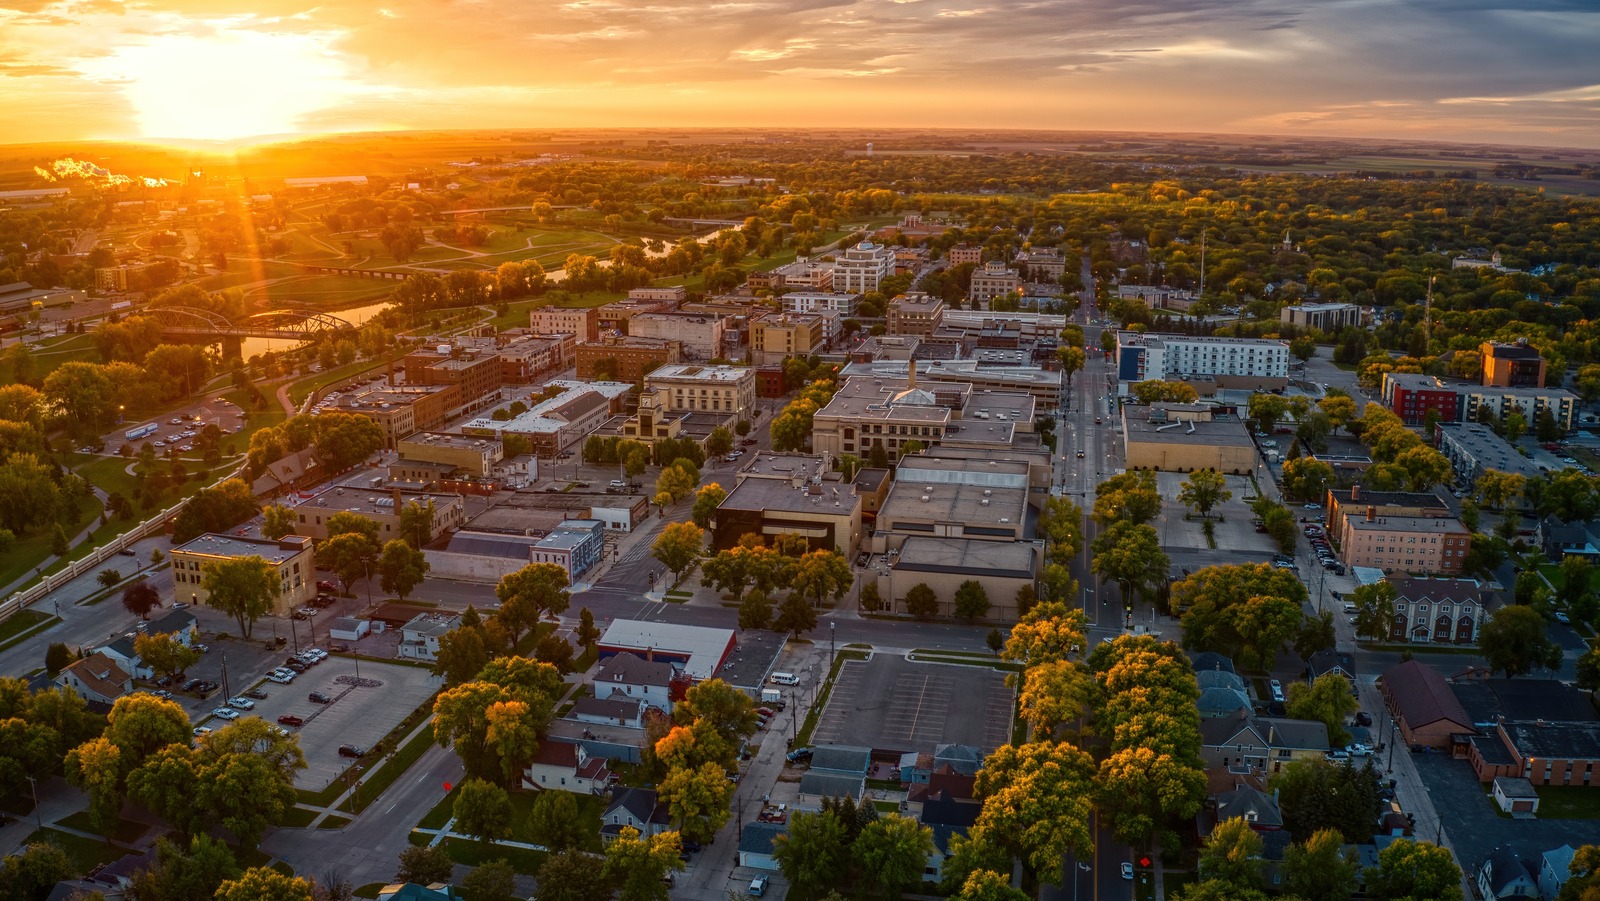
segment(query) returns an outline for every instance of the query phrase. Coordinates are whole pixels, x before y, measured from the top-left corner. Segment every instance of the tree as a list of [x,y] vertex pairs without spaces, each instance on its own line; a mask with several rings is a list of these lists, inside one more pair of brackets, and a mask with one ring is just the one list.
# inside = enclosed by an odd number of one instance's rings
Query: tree
[[1306,592],[1295,573],[1262,564],[1208,566],[1171,585],[1171,603],[1182,619],[1184,647],[1193,650],[1209,650],[1246,658],[1250,666],[1269,665],[1278,648],[1293,637],[1300,625]]
[[848,869],[850,861],[845,827],[832,812],[809,813],[798,811],[791,816],[787,833],[775,837],[773,855],[793,890],[809,899],[837,884]]
[[879,890],[886,899],[898,899],[903,891],[921,884],[923,871],[934,848],[931,829],[908,817],[891,814],[866,825],[851,846],[853,857],[866,875],[868,882]]
[[539,737],[543,736],[554,713],[555,699],[564,692],[559,671],[549,664],[520,657],[500,657],[487,664],[474,680],[442,692],[435,702],[434,739],[440,744],[452,747],[461,758],[469,776],[512,784],[523,766],[536,754]]
[[1080,659],[1085,647],[1086,618],[1082,610],[1058,601],[1040,603],[1020,618],[1013,628],[1002,655],[1003,659],[1021,662],[1025,670],[1051,662],[1072,659]]
[[1378,638],[1387,634],[1395,615],[1395,603],[1397,595],[1392,584],[1386,580],[1358,587],[1349,597],[1356,608],[1355,626],[1357,634],[1371,638]]
[[1282,468],[1282,483],[1285,494],[1294,499],[1321,502],[1329,487],[1334,484],[1334,471],[1330,465],[1320,460],[1310,457],[1301,457],[1285,461]]
[[716,511],[728,494],[719,483],[712,482],[702,487],[698,490],[691,514],[692,519],[696,525],[703,529],[710,527],[712,518]]
[[215,895],[216,901],[314,901],[315,896],[310,883],[299,877],[289,876],[269,867],[257,867],[246,870],[240,877],[221,883]]
[[293,533],[294,523],[294,515],[290,508],[282,504],[270,504],[262,508],[264,522],[260,530],[264,537],[275,540],[289,534]]
[[730,801],[734,785],[727,780],[727,769],[715,762],[708,761],[693,769],[685,767],[672,769],[657,787],[658,797],[665,804],[680,833],[690,838],[710,840],[731,815]]
[[1600,690],[1600,648],[1593,648],[1579,658],[1576,665],[1576,683],[1578,687],[1590,692]]
[[1092,846],[1088,822],[1092,807],[1094,767],[1092,757],[1070,744],[1039,741],[1020,746],[1005,745],[993,752],[977,775],[976,794],[983,803],[982,811],[968,835],[976,841],[991,842],[1007,849],[1043,881],[1058,885],[1062,882],[1062,863],[1065,853],[1084,853]]
[[430,567],[424,553],[402,539],[392,539],[384,545],[382,553],[377,563],[377,570],[380,575],[380,585],[385,594],[393,594],[404,600],[415,586],[422,582]]
[[581,847],[587,839],[574,796],[566,791],[548,790],[540,793],[535,799],[527,819],[527,831],[532,841],[555,851]]
[[509,796],[504,788],[481,779],[470,778],[461,784],[459,793],[453,805],[454,828],[462,833],[487,843],[510,837],[513,810]]
[[1298,682],[1292,683],[1288,689],[1286,710],[1290,718],[1323,722],[1326,726],[1329,742],[1334,747],[1344,746],[1350,739],[1350,733],[1344,727],[1344,721],[1361,707],[1346,677],[1336,673],[1325,673],[1309,684]]
[[470,901],[510,901],[515,891],[515,870],[502,858],[475,867],[464,879],[462,885],[465,896]]
[[1492,670],[1504,672],[1507,678],[1529,673],[1536,667],[1559,665],[1562,652],[1560,646],[1549,641],[1545,619],[1531,607],[1513,604],[1504,606],[1494,611],[1482,627],[1479,642],[1480,650]]
[[157,866],[137,874],[124,896],[132,901],[212,901],[220,884],[239,877],[240,871],[233,853],[225,843],[208,836],[196,835],[183,847],[164,838],[158,840],[156,846]]
[[764,630],[771,626],[773,615],[773,605],[765,592],[758,589],[748,593],[740,603],[738,609],[738,627],[743,630],[755,629]]
[[1142,404],[1150,404],[1159,402],[1192,403],[1199,398],[1195,388],[1187,383],[1156,380],[1146,380],[1134,384],[1132,388],[1135,398]]
[[1344,838],[1337,830],[1323,829],[1316,832],[1302,844],[1291,845],[1285,852],[1283,871],[1285,889],[1310,901],[1347,901],[1355,892],[1359,867],[1357,861],[1343,850]]
[[281,583],[275,566],[259,556],[252,555],[207,563],[203,570],[201,586],[207,592],[206,605],[233,616],[239,626],[241,635],[248,640],[252,634],[255,621],[272,610],[281,590]]
[[49,645],[47,649],[46,660],[46,670],[52,678],[72,662],[74,658],[71,650],[65,644],[57,642]]
[[345,534],[357,534],[363,536],[376,546],[380,544],[379,537],[379,526],[375,521],[361,514],[345,510],[333,514],[326,520],[326,532],[329,539]]
[[713,458],[720,458],[726,456],[733,448],[734,437],[725,426],[716,426],[707,438],[705,445],[706,453]]
[[380,547],[374,540],[359,532],[346,532],[334,536],[320,543],[316,550],[317,562],[331,570],[340,581],[343,593],[348,595],[352,585],[358,580],[367,577],[376,566],[381,552]]
[[582,851],[573,849],[552,854],[546,857],[538,872],[538,901],[588,901],[609,897],[612,890],[606,879],[603,859]]
[[618,835],[605,849],[603,871],[608,882],[619,890],[619,901],[668,901],[668,889],[664,879],[669,871],[682,870],[685,864],[678,858],[682,848],[677,832],[663,832],[641,840],[639,830],[625,825]]
[[111,588],[123,579],[122,573],[118,570],[114,568],[104,568],[97,575],[97,581],[103,588]]
[[433,528],[436,515],[436,508],[430,497],[425,502],[411,501],[405,504],[400,512],[399,530],[401,539],[414,548],[421,549],[433,539]]
[[795,562],[790,581],[791,594],[809,599],[814,606],[819,606],[828,598],[838,599],[843,596],[854,581],[848,560],[841,554],[831,549],[817,549],[804,554]]
[[64,529],[60,523],[55,525],[52,535],[50,551],[53,556],[64,556],[70,551],[71,545]]
[[692,522],[679,522],[666,525],[651,547],[651,554],[672,572],[675,585],[701,556],[704,546],[704,531]]
[[1377,865],[1366,869],[1364,875],[1368,897],[1382,901],[1400,901],[1404,899],[1429,899],[1433,901],[1462,901],[1460,885],[1461,874],[1449,851],[1436,845],[1401,837],[1379,852]]
[[142,579],[125,587],[122,596],[122,604],[127,611],[138,616],[143,620],[148,620],[148,614],[155,608],[160,606],[161,600],[159,591],[148,581]]
[[1333,648],[1337,640],[1332,610],[1325,610],[1318,614],[1305,617],[1299,630],[1295,635],[1293,647],[1296,654],[1307,661],[1320,650]]
[[199,661],[201,655],[199,651],[184,644],[171,634],[137,634],[134,643],[134,650],[141,660],[152,672],[167,675],[183,672]]
[[1164,748],[1134,746],[1121,748],[1102,762],[1097,780],[1102,821],[1110,825],[1120,840],[1141,845],[1148,842],[1164,824],[1173,819],[1190,819],[1197,813],[1206,795],[1206,776],[1193,748]]
[[958,588],[955,595],[954,604],[956,616],[969,620],[987,616],[991,605],[984,587],[977,580],[966,580]]
[[1319,409],[1328,416],[1331,427],[1336,431],[1341,428],[1345,428],[1349,423],[1358,419],[1358,413],[1357,406],[1353,398],[1343,394],[1334,394],[1330,393],[1318,402]]
[[1286,826],[1297,841],[1306,841],[1319,830],[1330,829],[1340,832],[1346,843],[1357,842],[1370,837],[1373,812],[1378,803],[1379,779],[1377,771],[1370,767],[1336,766],[1324,760],[1303,760],[1290,763],[1270,778],[1269,788],[1278,794]]
[[402,851],[399,858],[400,865],[394,881],[402,883],[414,883],[425,886],[440,882],[448,882],[451,878],[454,864],[443,848],[432,846],[410,846]]
[[1204,843],[1198,865],[1198,873],[1204,879],[1216,879],[1238,890],[1260,890],[1262,879],[1262,840],[1247,821],[1239,816],[1218,824]]
[[1119,521],[1107,527],[1094,542],[1091,570],[1103,579],[1117,582],[1121,589],[1124,605],[1130,609],[1134,600],[1143,597],[1160,581],[1164,581],[1169,568],[1169,560],[1161,549],[1159,536],[1151,525]]
[[655,493],[657,497],[666,497],[668,504],[674,504],[682,500],[695,491],[697,481],[688,469],[679,466],[675,464],[663,469],[657,479]]
[[434,674],[443,676],[446,686],[452,687],[473,680],[493,657],[486,632],[482,625],[469,626],[464,623],[460,626],[441,636],[434,666],[432,670]]
[[89,798],[89,817],[96,830],[109,835],[116,824],[123,797],[121,750],[105,738],[101,737],[80,745],[67,753],[64,763],[65,776],[69,784],[85,792]]
[[6,899],[20,901],[37,901],[46,897],[58,882],[71,878],[78,871],[64,850],[57,843],[35,842],[27,845],[20,853],[5,857],[0,863],[0,885]]
[[579,625],[575,633],[575,637],[580,645],[586,649],[592,649],[602,635],[595,625],[593,613],[586,607],[580,608]]
[[979,869],[970,871],[960,886],[960,891],[955,897],[956,901],[1029,901],[1031,896],[1024,892],[1011,886],[1009,877],[993,870]]
[[1226,489],[1226,478],[1214,469],[1201,469],[1193,472],[1183,483],[1178,496],[1178,500],[1205,518],[1209,518],[1210,512],[1217,504],[1225,502],[1232,498],[1232,493]]
[[695,684],[686,691],[683,698],[673,709],[674,720],[679,724],[694,729],[699,750],[705,759],[713,760],[728,769],[734,765],[741,740],[755,733],[757,725],[755,706],[749,696],[720,679],[711,679]]
[[1250,396],[1247,406],[1248,417],[1256,420],[1259,430],[1269,433],[1273,431],[1278,420],[1285,418],[1289,413],[1289,399],[1282,396],[1268,393],[1255,393]]
[[1029,735],[1036,740],[1053,740],[1059,727],[1082,716],[1093,700],[1095,687],[1093,678],[1081,663],[1064,660],[1048,660],[1023,670],[1021,690],[1018,696],[1019,715],[1029,726]]
[[938,614],[938,599],[933,589],[925,583],[918,583],[906,592],[904,600],[906,612],[916,617],[930,617]]
[[496,595],[502,604],[492,619],[507,630],[511,646],[515,646],[523,634],[534,629],[545,614],[560,615],[571,605],[567,571],[560,566],[550,563],[530,563],[517,571],[503,576],[496,587]]
[[1162,500],[1157,488],[1154,473],[1149,471],[1132,471],[1112,477],[1100,483],[1096,490],[1096,500],[1091,513],[1095,521],[1106,528],[1120,520],[1135,525],[1151,522],[1161,513]]

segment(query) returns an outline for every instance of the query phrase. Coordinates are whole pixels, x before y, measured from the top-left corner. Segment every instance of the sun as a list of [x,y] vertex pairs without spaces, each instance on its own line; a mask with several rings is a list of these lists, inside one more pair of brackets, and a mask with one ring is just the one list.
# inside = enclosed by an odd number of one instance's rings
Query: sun
[[321,36],[262,32],[245,29],[228,29],[205,35],[171,34],[154,37],[143,43],[120,48],[96,66],[127,98],[143,138],[227,141],[250,137],[302,132],[307,115],[341,102],[352,90],[348,65],[328,49],[326,39]]

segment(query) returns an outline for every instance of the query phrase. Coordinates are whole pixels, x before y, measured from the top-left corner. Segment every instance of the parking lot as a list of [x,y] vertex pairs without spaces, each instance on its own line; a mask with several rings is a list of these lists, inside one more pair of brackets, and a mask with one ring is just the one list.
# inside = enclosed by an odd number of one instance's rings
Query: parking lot
[[[360,661],[361,685],[356,685],[356,661],[334,655],[284,685],[259,678],[248,683],[233,683],[235,695],[251,687],[266,692],[268,698],[255,701],[255,708],[242,714],[259,716],[272,724],[285,713],[300,717],[306,722],[299,728],[285,727],[298,734],[308,767],[296,774],[296,788],[319,790],[338,777],[351,761],[338,755],[338,747],[345,743],[369,749],[440,686],[439,679],[422,667]],[[330,704],[315,704],[308,699],[311,692],[319,692],[334,699]],[[218,693],[207,702],[206,711],[226,703],[227,698]],[[222,723],[213,718],[204,724],[216,728]]]
[[[1254,494],[1250,479],[1241,476],[1225,475],[1227,489],[1233,497],[1211,510],[1216,547],[1239,551],[1262,551],[1270,554],[1276,550],[1276,545],[1269,535],[1256,532],[1252,521],[1255,516],[1244,499]],[[1183,482],[1188,478],[1187,474],[1157,472],[1157,488],[1164,501],[1163,511],[1155,523],[1163,548],[1208,549],[1200,519],[1185,520],[1188,509],[1177,500]]]
[[987,667],[921,663],[877,653],[868,661],[845,661],[813,736],[814,743],[863,746],[884,751],[933,751],[938,744],[951,743],[979,746],[985,755],[1009,741],[1014,707],[1014,691],[1005,685],[1004,673]]
[[[1468,868],[1480,865],[1496,847],[1503,845],[1514,848],[1525,857],[1532,857],[1565,844],[1575,847],[1593,843],[1600,832],[1600,819],[1513,819],[1500,817],[1485,785],[1479,782],[1466,761],[1453,759],[1447,754],[1410,754],[1411,759],[1434,807],[1442,821],[1444,831],[1462,866]],[[1419,821],[1415,828],[1417,838],[1435,841],[1440,822],[1428,823]]]

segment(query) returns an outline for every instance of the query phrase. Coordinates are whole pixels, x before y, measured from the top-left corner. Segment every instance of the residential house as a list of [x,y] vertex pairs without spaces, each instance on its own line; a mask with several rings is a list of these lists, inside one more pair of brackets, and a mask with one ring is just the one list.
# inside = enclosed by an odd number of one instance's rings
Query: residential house
[[612,799],[602,815],[601,836],[603,841],[608,842],[616,838],[625,826],[638,829],[644,838],[670,830],[670,816],[665,805],[661,804],[654,789],[613,787]]
[[1253,709],[1243,679],[1230,671],[1218,670],[1203,670],[1196,673],[1200,694],[1197,700],[1197,707],[1202,718],[1220,718],[1230,716],[1240,711],[1248,713]]
[[402,658],[432,662],[436,661],[441,638],[461,625],[460,615],[424,613],[416,616],[402,626],[398,656]]
[[1314,653],[1308,662],[1308,681],[1315,682],[1320,676],[1331,673],[1335,673],[1344,677],[1354,686],[1356,679],[1356,669],[1353,657],[1350,653],[1329,648]]
[[1382,675],[1380,685],[1387,707],[1398,723],[1403,742],[1413,745],[1423,745],[1440,749],[1452,747],[1452,735],[1475,732],[1472,720],[1440,674],[1435,670],[1415,660],[1409,660],[1386,669]]
[[787,823],[753,822],[744,825],[738,844],[738,866],[767,871],[777,871],[780,867],[774,855],[776,837],[787,834]]
[[1230,819],[1241,818],[1258,831],[1274,830],[1283,828],[1284,820],[1274,795],[1247,785],[1241,785],[1229,791],[1215,795],[1210,799],[1215,809],[1215,821],[1219,823]]
[[835,797],[848,797],[856,801],[862,797],[866,775],[871,766],[871,749],[863,747],[832,745],[820,745],[814,748],[810,768],[802,777],[799,787],[800,799]]
[[540,790],[548,789],[566,791],[578,794],[603,794],[609,786],[612,778],[604,760],[590,755],[582,745],[548,740],[541,743],[538,753],[524,770],[522,782],[525,788]]
[[1544,518],[1538,526],[1537,539],[1547,558],[1553,562],[1559,562],[1569,556],[1580,556],[1593,562],[1600,554],[1600,548],[1586,523],[1565,523],[1551,515]]
[[943,878],[943,868],[954,853],[953,841],[956,836],[965,836],[982,811],[982,804],[970,797],[957,797],[944,790],[936,795],[927,797],[923,800],[918,819],[921,825],[928,827],[932,831],[935,848],[929,855],[923,875],[923,881],[940,882]]
[[579,722],[637,729],[643,728],[643,720],[645,705],[642,700],[618,697],[614,695],[609,698],[581,698],[576,701],[568,717]]
[[1565,844],[1560,847],[1543,853],[1539,859],[1539,869],[1537,880],[1543,901],[1554,901],[1566,883],[1571,877],[1571,864],[1576,850],[1569,844]]
[[1495,849],[1473,874],[1479,897],[1487,901],[1515,898],[1534,899],[1540,898],[1539,886],[1518,854],[1512,849],[1503,846]]
[[670,712],[672,708],[670,694],[671,684],[676,674],[670,663],[647,660],[629,652],[623,652],[610,657],[594,679],[593,685],[596,698],[610,699],[618,697],[643,701],[648,706]]
[[56,678],[56,684],[74,691],[86,701],[109,706],[118,698],[128,694],[132,686],[132,677],[107,654],[97,651],[66,666]]
[[132,677],[140,679],[150,679],[154,673],[142,663],[142,659],[135,649],[135,633],[127,633],[120,637],[96,648],[96,652],[103,654],[109,658]]
[[[906,801],[907,810],[912,816],[920,815],[921,806],[925,800],[944,794],[949,797],[970,799],[975,797],[976,776],[960,774],[948,767],[941,767],[928,774],[925,781],[909,784]],[[902,767],[902,778],[905,782],[905,771]]]
[[459,901],[463,896],[455,888],[444,883],[433,883],[425,887],[415,883],[397,883],[385,886],[379,890],[377,895],[378,901]]
[[1326,725],[1317,721],[1256,717],[1242,711],[1231,716],[1201,720],[1202,756],[1208,766],[1245,766],[1269,773],[1277,773],[1285,764],[1299,760],[1323,759],[1330,748]]
[[186,610],[175,610],[149,621],[145,631],[149,635],[170,635],[178,642],[186,647],[191,646],[196,634],[197,618]]

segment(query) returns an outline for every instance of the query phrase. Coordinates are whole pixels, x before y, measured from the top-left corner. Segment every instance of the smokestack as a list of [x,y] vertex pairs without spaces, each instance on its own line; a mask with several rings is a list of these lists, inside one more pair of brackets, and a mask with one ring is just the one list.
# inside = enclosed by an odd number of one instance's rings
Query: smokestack
[[1375,521],[1375,506],[1368,506],[1366,510],[1366,521],[1370,523]]
[[392,490],[392,495],[393,503],[396,514],[398,514],[402,508],[401,490],[397,487],[393,487]]

